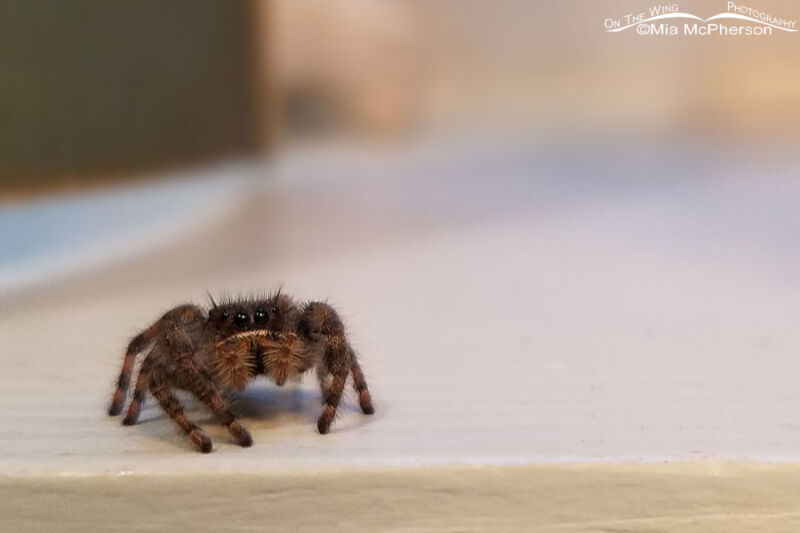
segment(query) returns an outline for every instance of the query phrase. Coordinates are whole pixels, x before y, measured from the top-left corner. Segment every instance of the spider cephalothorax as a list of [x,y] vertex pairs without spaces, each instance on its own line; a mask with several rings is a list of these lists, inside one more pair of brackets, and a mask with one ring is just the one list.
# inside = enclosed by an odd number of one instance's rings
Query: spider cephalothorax
[[354,387],[359,395],[359,403],[364,414],[373,414],[373,409],[368,388],[354,352],[346,338],[343,324],[333,308],[323,302],[310,302],[298,307],[286,296],[279,293],[265,298],[235,300],[218,304],[212,300],[209,311],[193,305],[182,305],[171,310],[130,342],[109,411],[111,416],[121,414],[137,354],[150,347],[141,365],[134,390],[133,399],[122,422],[127,425],[136,424],[146,390],[150,391],[164,410],[201,451],[208,452],[213,448],[210,439],[186,417],[180,404],[173,394],[173,389],[184,389],[195,395],[223,422],[240,445],[251,446],[251,436],[235,419],[223,401],[221,393],[227,390],[243,390],[254,377],[262,373],[279,385],[316,367],[325,407],[318,421],[318,432],[327,433],[334,418],[348,375],[352,374]]

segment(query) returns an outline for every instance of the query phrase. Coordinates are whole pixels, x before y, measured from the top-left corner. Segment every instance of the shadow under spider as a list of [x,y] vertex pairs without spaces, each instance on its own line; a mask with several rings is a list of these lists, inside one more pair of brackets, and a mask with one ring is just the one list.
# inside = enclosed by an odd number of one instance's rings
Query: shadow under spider
[[[244,419],[267,420],[287,415],[302,415],[303,419],[315,423],[323,408],[320,391],[306,389],[299,386],[289,388],[277,387],[269,383],[260,383],[247,388],[244,392],[231,394],[229,398],[231,410],[239,417]],[[345,394],[339,407],[339,411],[360,412],[359,408],[350,401]]]
[[[226,394],[226,400],[232,412],[254,434],[254,439],[258,442],[259,421],[262,423],[260,430],[286,425],[308,426],[311,431],[323,407],[320,392],[316,390],[303,388],[299,384],[294,387],[278,387],[270,383],[264,382],[252,385],[242,392]],[[188,440],[182,438],[168,417],[151,398],[146,404],[138,425],[147,427],[147,433],[163,441],[173,443],[178,442],[177,447],[189,450],[193,448]],[[221,444],[228,442],[227,431],[203,405],[187,392],[176,390],[176,394],[183,405],[188,417],[202,427],[210,437]],[[359,417],[346,424],[338,424],[333,431],[346,432],[368,424],[368,420]],[[346,393],[339,406],[339,413],[347,412],[360,413],[358,405],[349,400]]]
[[[299,385],[292,387],[278,387],[270,383],[263,382],[252,385],[242,392],[229,393],[225,395],[227,403],[234,415],[244,421],[272,421],[278,419],[294,419],[303,424],[315,424],[323,408],[320,391],[303,388]],[[191,395],[183,391],[175,391],[185,406],[187,414],[191,419],[204,426],[213,426],[218,424],[216,418],[209,412]],[[153,401],[148,401],[138,424],[154,422],[168,418]],[[339,413],[348,412],[361,413],[360,408],[352,402],[346,392],[339,407]]]

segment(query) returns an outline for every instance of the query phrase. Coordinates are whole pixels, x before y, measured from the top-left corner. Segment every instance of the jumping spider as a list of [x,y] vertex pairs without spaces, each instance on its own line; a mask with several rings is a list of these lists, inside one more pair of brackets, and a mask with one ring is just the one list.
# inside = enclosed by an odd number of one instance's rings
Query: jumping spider
[[228,301],[218,305],[212,298],[209,310],[193,305],[181,305],[169,311],[129,343],[109,412],[112,417],[121,413],[128,389],[136,355],[150,347],[141,365],[132,399],[122,423],[129,426],[136,423],[147,389],[154,396],[162,408],[203,454],[211,451],[212,443],[208,436],[187,418],[172,389],[182,389],[190,392],[206,405],[228,429],[238,444],[245,447],[252,445],[251,435],[235,420],[220,394],[230,390],[242,391],[254,377],[265,374],[279,386],[313,368],[317,370],[324,408],[316,426],[321,434],[327,433],[334,418],[347,378],[351,373],[361,409],[366,415],[374,412],[369,391],[355,354],[346,337],[343,323],[334,309],[326,303],[310,302],[298,306],[279,292],[264,298]]

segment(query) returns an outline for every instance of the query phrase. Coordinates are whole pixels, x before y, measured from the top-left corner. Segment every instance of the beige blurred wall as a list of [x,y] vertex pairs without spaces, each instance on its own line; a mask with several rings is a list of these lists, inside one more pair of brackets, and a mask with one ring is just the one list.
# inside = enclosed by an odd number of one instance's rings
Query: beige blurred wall
[[287,129],[348,131],[370,135],[391,135],[414,126],[424,117],[426,54],[430,44],[425,42],[423,11],[413,2],[394,0],[350,0],[346,2],[332,2],[328,0],[267,0],[268,23],[263,27],[267,37],[265,47],[271,50],[269,67],[274,85],[274,105],[283,117],[282,126]]
[[[433,50],[436,58],[435,81],[432,89],[434,116],[447,120],[467,116],[499,118],[572,131],[591,130],[704,132],[719,135],[800,135],[800,33],[777,32],[774,36],[738,38],[646,37],[630,32],[614,34],[604,32],[603,19],[645,10],[659,2],[627,1],[590,2],[571,0],[557,2],[461,0],[418,3],[433,29]],[[739,3],[800,22],[800,2],[766,0]],[[725,1],[697,0],[679,3],[681,10],[707,17],[725,10]]]
[[[638,36],[634,31],[615,34],[604,32],[603,19],[646,10],[660,3],[637,0],[594,2],[564,0],[559,2],[520,0],[433,0],[328,2],[323,0],[273,0],[270,31],[280,109],[303,121],[302,110],[291,108],[294,96],[305,97],[312,124],[316,105],[317,119],[369,134],[418,131],[420,127],[479,127],[487,123],[538,127],[548,132],[638,135],[645,133],[697,134],[711,136],[797,136],[800,132],[800,33],[782,33],[761,37],[723,38]],[[800,19],[800,3],[784,0],[766,0],[740,3],[782,17]],[[726,10],[726,0],[696,0],[678,6],[704,18]]]

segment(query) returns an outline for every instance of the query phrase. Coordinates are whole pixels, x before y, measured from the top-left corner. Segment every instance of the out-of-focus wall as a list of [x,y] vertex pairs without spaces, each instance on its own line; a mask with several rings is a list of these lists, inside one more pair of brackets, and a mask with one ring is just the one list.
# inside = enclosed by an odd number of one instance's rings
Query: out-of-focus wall
[[[610,0],[605,2],[524,0],[347,0],[192,0],[117,2],[78,0],[67,3],[0,0],[0,179],[5,184],[68,176],[81,180],[260,149],[297,134],[350,133],[386,138],[438,127],[524,126],[572,138],[588,135],[641,137],[648,134],[696,135],[714,142],[732,135],[785,140],[800,138],[800,33],[777,32],[773,36],[732,38],[642,36],[633,31],[606,33],[602,20],[647,10],[658,3],[647,0]],[[790,0],[759,0],[750,4],[768,13],[800,20],[800,5]],[[726,10],[725,0],[696,0],[678,7],[704,17]]]
[[47,180],[71,180],[78,181],[186,162],[247,150],[254,145],[252,30],[252,2],[205,0],[146,0],[114,2],[103,0],[75,0],[68,2],[30,2],[26,0],[4,0],[0,2],[0,180],[4,187],[33,186]]

